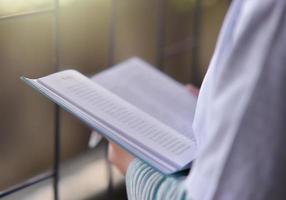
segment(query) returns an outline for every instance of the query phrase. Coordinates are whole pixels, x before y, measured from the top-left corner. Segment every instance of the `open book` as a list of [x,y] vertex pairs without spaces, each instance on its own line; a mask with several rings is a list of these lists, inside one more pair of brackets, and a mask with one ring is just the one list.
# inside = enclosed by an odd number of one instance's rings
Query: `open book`
[[187,168],[196,155],[196,145],[194,135],[192,131],[192,124],[196,103],[196,98],[185,89],[184,86],[165,75],[158,70],[138,58],[132,58],[96,75],[91,79],[74,70],[67,70],[55,73],[41,78],[35,79],[22,78],[25,82],[74,115],[107,138],[116,143],[131,153],[165,174],[170,174],[181,170]]

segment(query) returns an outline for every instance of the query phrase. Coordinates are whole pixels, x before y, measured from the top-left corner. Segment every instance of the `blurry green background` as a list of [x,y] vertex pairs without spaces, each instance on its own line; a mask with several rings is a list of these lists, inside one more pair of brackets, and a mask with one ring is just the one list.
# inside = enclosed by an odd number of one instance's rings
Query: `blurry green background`
[[[158,41],[163,40],[164,54],[161,69],[183,83],[191,82],[194,78],[192,70],[192,43],[194,8],[195,0],[172,0],[166,1],[166,7],[161,7],[159,0],[60,0],[58,40],[58,44],[55,44],[54,5],[54,0],[0,0],[0,156],[0,191],[51,168],[53,159],[54,106],[45,98],[41,96],[21,82],[19,78],[22,74],[31,77],[39,77],[55,71],[55,50],[58,45],[58,52],[60,69],[71,68],[77,69],[86,74],[93,74],[108,67],[110,63],[110,46],[114,54],[113,62],[117,63],[132,56],[138,56],[155,65],[158,65]],[[201,81],[205,73],[210,60],[221,23],[229,4],[229,0],[201,0],[202,12],[200,24],[199,57],[199,69],[194,79]],[[86,151],[90,132],[85,126],[65,112],[61,112],[62,160],[69,160]],[[116,2],[114,32],[111,33],[112,3]],[[158,16],[162,11],[166,15],[163,22],[158,20]],[[161,25],[164,33],[160,39],[157,30]],[[114,44],[109,38],[114,35]],[[179,52],[173,51],[179,48]]]

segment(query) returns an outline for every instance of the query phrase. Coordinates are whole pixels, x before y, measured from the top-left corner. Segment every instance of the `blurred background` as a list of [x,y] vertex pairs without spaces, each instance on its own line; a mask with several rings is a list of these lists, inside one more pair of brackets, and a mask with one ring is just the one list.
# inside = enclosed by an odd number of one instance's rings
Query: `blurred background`
[[[176,79],[183,83],[191,82],[199,86],[205,73],[212,54],[220,27],[225,14],[230,4],[230,0],[0,0],[0,177],[0,191],[4,191],[33,177],[48,173],[54,169],[55,125],[59,123],[61,143],[60,150],[61,167],[60,190],[60,199],[126,199],[124,180],[117,170],[109,166],[106,160],[106,145],[103,141],[98,147],[92,149],[88,148],[90,130],[75,118],[61,110],[59,116],[53,104],[20,81],[19,77],[23,75],[30,77],[40,77],[56,71],[68,68],[74,68],[88,75],[92,75],[132,56],[140,57]],[[52,178],[48,178],[38,184],[7,196],[3,199],[54,199]]]

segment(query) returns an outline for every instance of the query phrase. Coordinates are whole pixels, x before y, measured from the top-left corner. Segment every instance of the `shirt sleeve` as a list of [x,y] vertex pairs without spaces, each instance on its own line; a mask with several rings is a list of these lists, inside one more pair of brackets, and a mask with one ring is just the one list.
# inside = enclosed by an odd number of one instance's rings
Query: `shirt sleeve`
[[[217,48],[219,53],[210,66],[209,77],[205,81],[201,89],[196,110],[195,125],[194,131],[207,137],[202,149],[192,167],[192,172],[185,182],[189,198],[208,200],[249,200],[286,199],[285,185],[286,181],[286,143],[286,122],[286,66],[286,0],[236,0],[232,10],[237,14],[234,22],[227,24],[226,33],[223,38],[226,42]],[[203,108],[208,105],[207,109]]]
[[127,172],[126,177],[126,184],[128,199],[131,200],[146,200],[150,199],[155,200],[161,200],[165,199],[172,200],[174,199],[179,200],[187,200],[186,193],[184,187],[184,181],[185,177],[179,174],[166,176],[159,172],[154,169],[145,163],[138,159],[135,159],[130,165]]

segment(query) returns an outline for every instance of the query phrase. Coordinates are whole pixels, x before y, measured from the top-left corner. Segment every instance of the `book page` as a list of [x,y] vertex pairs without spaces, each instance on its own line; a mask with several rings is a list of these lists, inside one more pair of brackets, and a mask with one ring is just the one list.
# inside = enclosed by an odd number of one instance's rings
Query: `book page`
[[62,72],[56,73],[46,77],[38,79],[38,82],[69,101],[91,116],[115,130],[130,141],[137,144],[141,149],[145,149],[163,161],[174,167],[181,167],[189,162],[194,156],[196,148],[194,141],[184,136],[179,134],[173,129],[165,125],[149,115],[98,85],[79,73],[73,70],[68,70]]
[[171,127],[187,137],[193,138],[192,124],[194,116],[196,104],[196,97],[186,90],[184,86],[170,78],[147,63],[138,58],[133,58],[126,61],[98,74],[93,77],[94,81],[101,85],[142,110],[156,118],[165,124]]

